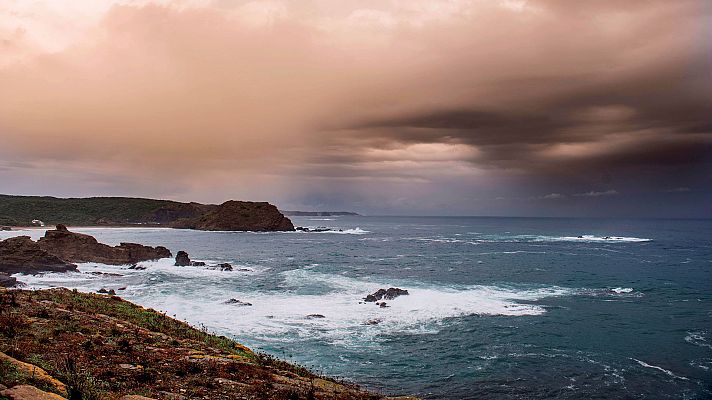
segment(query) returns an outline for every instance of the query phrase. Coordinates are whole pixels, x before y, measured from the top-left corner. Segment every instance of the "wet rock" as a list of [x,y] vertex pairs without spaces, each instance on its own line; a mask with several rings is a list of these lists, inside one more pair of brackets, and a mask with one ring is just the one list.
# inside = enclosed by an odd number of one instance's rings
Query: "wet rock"
[[389,307],[391,306],[387,306],[386,302],[381,302],[379,305],[380,308],[384,308]]
[[94,262],[113,265],[131,264],[139,262],[171,257],[171,253],[167,248],[160,246],[154,247],[133,243],[122,243],[118,246],[110,246],[99,242],[93,237],[89,235],[71,232],[64,225],[58,224],[55,230],[47,230],[45,235],[36,243],[45,251],[69,262]]
[[78,268],[73,264],[41,247],[38,243],[33,241],[29,236],[19,236],[0,241],[0,272],[8,274],[20,273],[35,274],[45,272],[59,272],[74,271]]
[[199,261],[191,261],[190,264],[192,266],[205,266],[206,264],[205,262]]
[[122,291],[127,289],[127,287],[121,287],[116,290]]
[[12,231],[12,227],[8,226],[1,226],[0,229],[0,231]]
[[241,306],[252,306],[252,304],[248,302],[244,302],[240,300],[232,298],[225,302],[225,304],[229,304]]
[[0,287],[12,287],[16,285],[17,283],[17,279],[8,275],[4,273],[0,273]]
[[221,270],[222,271],[233,271],[233,267],[228,263],[222,263],[217,265],[217,268]]
[[146,270],[146,267],[137,265],[138,264],[133,264],[127,269],[138,270]]
[[382,322],[382,319],[376,318],[372,319],[370,319],[364,322],[364,325],[376,325]]
[[116,273],[111,273],[96,271],[92,271],[94,272],[90,272],[90,274],[98,276],[106,276],[119,277],[123,276],[123,275]]
[[308,319],[320,319],[327,318],[324,315],[320,314],[310,314],[305,317]]
[[187,266],[191,265],[191,261],[187,252],[180,250],[182,251],[178,251],[178,252],[175,259],[176,260],[174,265],[177,266]]
[[364,299],[365,302],[375,302],[383,299],[388,300],[392,300],[400,296],[405,295],[409,295],[408,291],[404,289],[396,288],[392,287],[388,289],[380,289],[372,294],[367,295]]

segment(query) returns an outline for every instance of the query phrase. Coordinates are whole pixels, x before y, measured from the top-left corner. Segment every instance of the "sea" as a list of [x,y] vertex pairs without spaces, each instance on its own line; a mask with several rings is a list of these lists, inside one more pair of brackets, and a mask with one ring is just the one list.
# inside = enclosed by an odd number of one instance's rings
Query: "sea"
[[[222,335],[227,335],[257,350],[388,395],[412,395],[427,399],[712,399],[712,220],[657,220],[463,217],[341,217],[293,217],[294,225],[333,228],[328,232],[292,232],[274,233],[210,232],[156,228],[76,228],[106,243],[133,242],[187,251],[192,259],[212,264],[231,262],[234,271],[211,270],[205,267],[176,267],[170,259],[140,263],[144,270],[90,263],[79,264],[79,272],[16,277],[30,288],[68,287],[91,293],[103,288],[116,290],[121,297]],[[394,286],[410,293],[386,302],[386,308],[362,300],[367,294]],[[0,238],[18,235],[42,236],[42,230],[2,232]],[[252,305],[228,303],[232,298]]]

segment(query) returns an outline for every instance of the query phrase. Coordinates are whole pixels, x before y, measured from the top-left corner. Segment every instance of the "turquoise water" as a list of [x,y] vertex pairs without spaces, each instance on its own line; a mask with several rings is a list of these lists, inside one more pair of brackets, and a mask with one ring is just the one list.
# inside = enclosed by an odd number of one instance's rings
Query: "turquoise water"
[[[412,394],[434,399],[505,398],[712,398],[712,221],[397,217],[293,218],[295,225],[341,227],[342,233],[257,233],[201,232],[164,229],[82,229],[105,242],[131,241],[189,251],[192,259],[231,263],[244,271],[222,272],[195,267],[174,267],[169,260],[146,263],[144,271],[94,264],[81,264],[81,273],[18,277],[32,287],[66,286],[88,291],[110,288],[128,287],[119,293],[125,298],[234,337],[247,344],[324,373],[345,378],[385,393]],[[358,301],[367,294],[392,285],[409,290],[411,294],[388,302],[388,309]],[[223,304],[229,298],[250,302],[252,307]],[[91,275],[97,271],[122,273],[121,277]],[[326,318],[308,319],[307,314],[322,314]],[[375,318],[381,322],[375,325],[363,324]]]

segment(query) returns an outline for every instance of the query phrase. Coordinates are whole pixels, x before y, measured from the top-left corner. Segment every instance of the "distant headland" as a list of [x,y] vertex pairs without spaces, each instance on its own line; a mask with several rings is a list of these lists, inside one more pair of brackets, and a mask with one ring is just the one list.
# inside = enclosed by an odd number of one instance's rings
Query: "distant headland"
[[162,226],[176,228],[221,231],[295,231],[292,222],[279,211],[276,206],[266,202],[255,202],[230,200],[219,205],[190,202],[186,203],[168,200],[122,197],[63,198],[44,196],[26,196],[0,195],[0,226],[38,226],[62,224],[73,226]]

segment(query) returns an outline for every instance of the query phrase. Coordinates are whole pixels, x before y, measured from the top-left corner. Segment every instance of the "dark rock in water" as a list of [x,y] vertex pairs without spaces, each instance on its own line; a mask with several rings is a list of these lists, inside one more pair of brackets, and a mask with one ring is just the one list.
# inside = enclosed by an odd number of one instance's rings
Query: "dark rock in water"
[[127,287],[121,287],[116,290],[118,290],[122,291],[127,289]]
[[392,300],[400,296],[405,295],[409,295],[409,292],[406,290],[398,288],[390,288],[388,289],[380,289],[372,294],[367,295],[364,299],[364,301],[369,302],[374,302],[383,299],[388,300]]
[[320,319],[327,318],[324,315],[320,314],[310,314],[305,317],[308,319]]
[[242,272],[254,272],[254,270],[247,268],[240,268],[238,269],[237,270],[237,271]]
[[187,266],[191,265],[191,261],[187,252],[180,250],[177,254],[175,258],[175,266]]
[[103,288],[102,288],[98,290],[97,293],[106,294],[108,294],[109,293],[107,289]]
[[382,322],[382,319],[376,318],[375,319],[371,319],[364,322],[364,325],[376,325]]
[[381,307],[379,308],[385,308],[390,306],[387,306],[386,302],[381,302],[379,306]]
[[119,277],[123,276],[123,275],[116,273],[109,273],[97,271],[94,271],[90,273],[90,274],[98,276],[108,276]]
[[146,268],[147,267],[136,265],[138,264],[133,264],[127,269],[138,270],[145,270]]
[[295,231],[292,221],[286,217],[273,205],[266,202],[248,202],[231,200],[220,205],[198,217],[175,220],[171,225],[176,228],[195,229],[213,231]]
[[[305,227],[298,227],[294,230],[305,232],[327,232],[334,231],[333,229],[326,227],[317,227],[313,228]],[[343,231],[339,229],[338,231]]]
[[222,263],[217,265],[218,269],[219,269],[222,271],[233,271],[233,267],[228,263]]
[[190,264],[192,266],[205,266],[206,264],[205,262],[199,261],[191,261]]
[[29,236],[19,236],[0,241],[0,271],[9,274],[20,273],[35,274],[45,272],[59,272],[74,271],[78,268],[73,264],[41,247],[38,242],[34,242]]
[[42,238],[37,242],[40,247],[49,253],[57,256],[64,260],[72,262],[94,262],[115,265],[129,264],[163,258],[171,257],[170,251],[162,246],[153,247],[132,243],[122,243],[118,246],[111,246],[100,243],[92,236],[68,231],[65,225],[58,224],[55,230],[48,230]]
[[12,231],[12,227],[8,226],[1,226],[0,229],[0,231]]
[[252,306],[252,304],[248,302],[244,302],[242,301],[237,299],[231,298],[224,303],[227,304],[232,304],[240,306]]
[[3,273],[0,273],[0,287],[11,287],[16,286],[17,282],[16,278],[15,278]]
[[108,294],[113,296],[117,294],[116,293],[114,289],[110,289],[108,292]]

